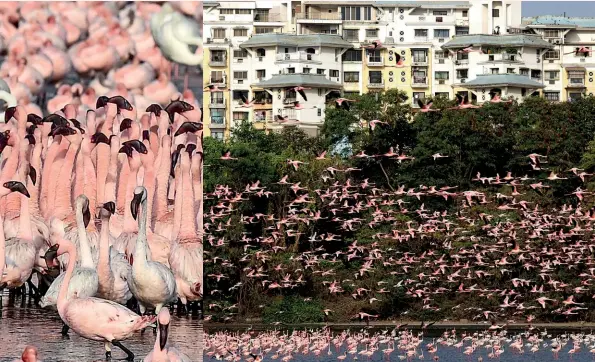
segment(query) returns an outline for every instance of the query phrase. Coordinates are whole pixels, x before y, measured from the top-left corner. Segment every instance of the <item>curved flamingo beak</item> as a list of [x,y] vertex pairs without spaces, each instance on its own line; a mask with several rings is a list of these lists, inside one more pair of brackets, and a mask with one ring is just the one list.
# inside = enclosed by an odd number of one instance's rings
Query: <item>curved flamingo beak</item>
[[166,346],[168,335],[168,330],[169,324],[159,324],[160,342],[159,340],[160,346],[160,350],[162,350],[163,351]]

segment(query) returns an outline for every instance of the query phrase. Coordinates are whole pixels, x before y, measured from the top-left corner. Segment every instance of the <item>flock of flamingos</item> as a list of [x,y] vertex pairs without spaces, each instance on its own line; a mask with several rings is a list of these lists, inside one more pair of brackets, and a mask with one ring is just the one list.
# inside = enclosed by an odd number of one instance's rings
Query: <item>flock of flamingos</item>
[[[202,298],[202,123],[200,107],[192,91],[185,86],[181,93],[170,79],[175,63],[201,65],[203,49],[193,49],[194,23],[185,16],[197,16],[197,4],[192,2],[167,4],[147,3],[32,2],[26,3],[5,2],[0,4],[0,48],[6,55],[0,67],[0,98],[6,103],[0,130],[0,285],[12,294],[28,291],[42,307],[56,310],[63,322],[62,334],[70,330],[87,339],[104,343],[106,358],[111,358],[113,345],[125,352],[129,361],[135,356],[122,342],[136,332],[151,326],[157,335],[154,348],[144,361],[191,361],[190,357],[179,351],[167,340],[170,321],[168,306],[177,304],[184,311],[194,309]],[[37,350],[32,345],[23,352],[22,361],[37,361]],[[174,37],[185,34],[183,41]]]

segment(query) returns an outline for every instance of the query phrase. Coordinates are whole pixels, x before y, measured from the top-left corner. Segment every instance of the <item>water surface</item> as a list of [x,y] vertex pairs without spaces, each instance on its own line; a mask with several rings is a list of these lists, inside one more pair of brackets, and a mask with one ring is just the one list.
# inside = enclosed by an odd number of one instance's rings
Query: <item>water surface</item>
[[[70,338],[65,338],[60,334],[62,323],[56,311],[42,309],[35,305],[30,304],[27,297],[27,303],[23,306],[19,297],[14,303],[10,301],[6,292],[1,296],[0,321],[0,362],[10,361],[20,356],[26,345],[34,345],[39,349],[40,358],[44,361],[76,362],[99,361],[105,361],[104,343],[86,340],[70,330]],[[202,353],[202,329],[199,319],[191,316],[178,318],[173,312],[170,325],[168,342],[172,344],[191,357],[193,361],[199,361]],[[124,346],[131,350],[136,356],[135,360],[140,361],[152,350],[155,340],[152,329],[148,328],[142,336],[140,332],[135,334],[129,339],[122,342]],[[126,358],[125,354],[116,347],[112,348],[113,359]]]

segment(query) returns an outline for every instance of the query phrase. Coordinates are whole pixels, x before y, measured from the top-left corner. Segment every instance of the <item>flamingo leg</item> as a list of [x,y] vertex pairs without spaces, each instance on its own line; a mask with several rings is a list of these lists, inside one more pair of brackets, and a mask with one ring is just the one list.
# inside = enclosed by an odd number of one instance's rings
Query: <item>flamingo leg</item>
[[116,340],[111,341],[111,342],[113,345],[118,347],[127,354],[127,356],[126,360],[129,361],[134,361],[134,355],[131,351],[121,344],[121,342]]
[[64,323],[62,328],[61,331],[62,336],[68,336],[69,326]]

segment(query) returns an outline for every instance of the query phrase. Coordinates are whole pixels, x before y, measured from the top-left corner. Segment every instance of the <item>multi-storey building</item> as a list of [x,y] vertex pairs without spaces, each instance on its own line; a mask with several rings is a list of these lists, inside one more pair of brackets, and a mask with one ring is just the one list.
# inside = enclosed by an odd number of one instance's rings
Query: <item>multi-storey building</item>
[[[313,135],[322,123],[328,100],[340,93],[346,96],[396,88],[406,93],[413,107],[417,107],[417,99],[440,96],[453,98],[455,94],[464,93],[479,103],[489,100],[490,91],[496,89],[504,97],[520,99],[529,95],[542,95],[553,100],[567,100],[590,92],[595,85],[591,76],[595,65],[589,52],[576,52],[577,47],[590,52],[591,37],[595,21],[556,17],[521,19],[521,2],[516,0],[421,1],[321,0],[286,0],[210,1],[204,2],[205,84],[217,85],[222,91],[210,92],[205,98],[205,132],[219,138],[225,138],[237,122],[246,118],[260,128],[274,130],[288,125],[300,127]],[[294,90],[296,86],[305,87],[307,100]],[[249,106],[242,105],[242,97],[255,102]]]

